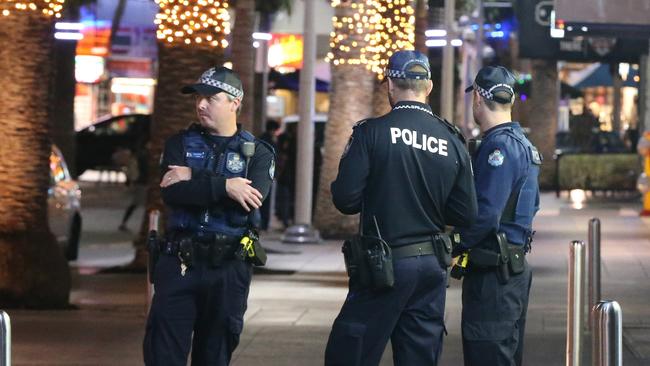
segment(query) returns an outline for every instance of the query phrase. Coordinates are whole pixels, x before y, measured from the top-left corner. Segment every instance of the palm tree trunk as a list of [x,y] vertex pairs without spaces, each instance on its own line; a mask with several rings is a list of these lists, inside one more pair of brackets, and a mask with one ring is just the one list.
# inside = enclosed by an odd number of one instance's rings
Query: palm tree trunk
[[386,82],[383,83],[375,77],[373,99],[373,116],[377,117],[388,113],[392,108],[389,101],[388,96],[388,83]]
[[315,218],[315,224],[325,237],[335,237],[356,232],[359,217],[352,218],[339,213],[333,205],[330,186],[337,174],[339,161],[354,125],[358,121],[371,116],[373,112],[371,103],[360,103],[360,101],[371,99],[376,75],[361,65],[346,65],[332,66],[332,77],[329,116],[325,134],[325,148],[321,170],[319,189],[317,197],[317,206]]
[[2,19],[3,25],[0,29],[0,69],[5,71],[0,74],[0,123],[3,127],[3,138],[0,144],[0,179],[4,187],[0,191],[0,307],[28,307],[51,308],[67,306],[70,290],[70,276],[67,263],[49,228],[47,218],[47,194],[49,183],[49,156],[50,152],[49,121],[51,117],[49,88],[53,80],[51,60],[53,55],[52,21],[37,12],[27,11],[17,11]]
[[555,137],[557,128],[558,92],[557,86],[558,78],[557,67],[555,61],[542,60],[536,60],[532,62],[532,80],[534,80],[531,86],[530,113],[528,120],[528,126],[531,130],[530,135],[531,141],[540,151],[545,159],[540,176],[540,188],[548,188],[552,187],[554,183],[555,173],[554,164],[552,159],[555,148]]
[[148,220],[146,216],[151,210],[156,209],[164,213],[159,185],[160,179],[159,161],[166,140],[171,136],[196,121],[196,117],[193,98],[180,94],[180,89],[185,85],[195,83],[202,73],[211,67],[223,64],[223,54],[220,48],[211,48],[195,45],[188,46],[182,45],[171,45],[165,42],[159,42],[158,67],[158,78],[154,101],[154,112],[152,117],[150,145],[148,149],[149,153],[149,167],[148,187],[146,210],[139,235],[134,244],[136,248],[136,257],[130,266],[136,269],[145,269],[147,256],[145,245],[145,240],[148,229]]
[[255,0],[237,0],[236,8],[235,21],[233,32],[232,59],[234,71],[241,77],[244,94],[244,98],[241,113],[238,120],[242,124],[244,128],[258,135],[262,132],[261,125],[254,122],[254,93],[255,75],[254,71],[255,53],[255,49],[252,45],[252,33],[254,32],[255,20]]

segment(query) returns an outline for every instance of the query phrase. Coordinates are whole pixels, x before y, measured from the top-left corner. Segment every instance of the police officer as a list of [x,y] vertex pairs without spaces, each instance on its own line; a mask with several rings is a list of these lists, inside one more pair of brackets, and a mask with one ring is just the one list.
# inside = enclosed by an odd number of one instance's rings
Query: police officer
[[[224,67],[214,67],[202,74],[197,83],[182,88],[183,94],[194,94],[196,111],[199,123],[167,139],[161,161],[163,176],[161,182],[163,200],[169,211],[165,238],[160,245],[160,255],[153,274],[155,292],[147,324],[144,345],[144,357],[146,365],[186,365],[190,346],[192,350],[192,365],[227,365],[239,341],[252,273],[251,264],[237,256],[240,240],[250,226],[255,224],[251,213],[260,207],[270,188],[274,173],[274,153],[271,147],[255,138],[236,123],[237,115],[241,107],[243,93],[241,81],[233,71]],[[243,147],[247,142],[255,145],[254,155],[247,160]]]
[[[531,272],[525,260],[524,254],[529,251],[533,233],[532,222],[539,205],[538,175],[542,157],[529,141],[518,123],[512,122],[511,111],[515,96],[514,89],[515,78],[506,68],[489,66],[481,69],[477,75],[474,84],[465,90],[473,94],[473,115],[482,132],[482,141],[472,157],[479,211],[476,223],[468,229],[458,228],[460,245],[454,249],[456,253],[469,251],[469,262],[462,286],[462,334],[465,365],[478,366],[521,365],[525,322],[531,279]],[[484,258],[497,258],[501,261],[489,263]],[[497,240],[497,233],[503,240]]]
[[331,186],[334,205],[344,214],[361,213],[364,234],[381,236],[392,249],[395,283],[391,289],[380,291],[363,288],[354,276],[350,279],[348,295],[330,334],[325,357],[325,365],[378,365],[387,342],[391,340],[395,365],[436,365],[442,345],[447,263],[441,263],[439,253],[446,252],[450,259],[451,243],[447,246],[441,234],[447,225],[465,226],[472,223],[476,215],[476,199],[469,156],[456,128],[434,115],[426,101],[432,89],[430,66],[426,56],[416,51],[399,51],[391,56],[385,73],[392,111],[381,117],[364,120],[356,124],[340,162],[338,176]]

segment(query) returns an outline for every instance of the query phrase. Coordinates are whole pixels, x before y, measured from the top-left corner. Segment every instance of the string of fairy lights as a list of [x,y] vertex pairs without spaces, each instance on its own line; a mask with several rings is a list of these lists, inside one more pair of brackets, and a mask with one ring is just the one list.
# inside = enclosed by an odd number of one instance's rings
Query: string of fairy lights
[[228,10],[229,6],[227,0],[155,0],[160,9],[154,22],[157,26],[157,38],[172,44],[201,44],[224,48],[228,46],[227,37],[231,30],[230,17]]
[[60,18],[63,6],[65,0],[31,0],[27,1],[23,0],[4,0],[0,2],[0,13],[3,16],[9,16],[15,11],[40,11],[45,15]]
[[330,44],[331,50],[328,54],[326,59],[334,65],[348,64],[357,65],[365,65],[367,69],[376,73],[378,77],[382,76],[389,57],[396,51],[402,49],[413,49],[415,40],[415,11],[411,4],[412,0],[366,0],[358,2],[353,2],[349,0],[334,0],[331,4],[338,11],[332,20],[334,29],[330,35]]

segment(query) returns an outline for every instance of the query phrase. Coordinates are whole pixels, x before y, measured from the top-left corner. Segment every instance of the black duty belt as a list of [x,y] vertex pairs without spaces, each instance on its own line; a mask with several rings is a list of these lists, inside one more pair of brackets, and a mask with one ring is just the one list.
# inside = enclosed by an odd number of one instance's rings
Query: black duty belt
[[435,250],[434,245],[432,241],[427,241],[396,247],[391,248],[393,259],[398,259],[417,256],[431,255],[435,254]]
[[182,242],[191,242],[193,246],[197,248],[197,250],[211,248],[216,251],[221,252],[228,252],[232,249],[233,252],[237,247],[241,238],[235,236],[231,236],[220,234],[213,234],[197,236],[195,235],[186,235],[175,233],[159,241],[160,252],[169,255],[176,255],[180,252]]

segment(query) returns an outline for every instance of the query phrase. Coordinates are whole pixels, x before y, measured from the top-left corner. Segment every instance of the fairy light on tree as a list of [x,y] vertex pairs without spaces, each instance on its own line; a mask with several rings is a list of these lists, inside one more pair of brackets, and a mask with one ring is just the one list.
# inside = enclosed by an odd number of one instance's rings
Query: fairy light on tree
[[355,2],[351,0],[333,0],[332,5],[336,10],[336,14],[333,18],[333,31],[330,35],[330,44],[331,50],[326,59],[335,65],[344,64],[362,64],[381,77],[387,64],[388,58],[396,51],[402,49],[413,49],[415,41],[415,18],[412,0],[368,0]]
[[399,50],[410,50],[414,49],[415,37],[415,11],[411,4],[413,0],[377,0],[377,10],[380,16],[380,21],[375,27],[376,34],[372,37],[376,40],[370,50],[373,54],[372,71],[376,73],[381,77],[388,62],[389,57],[395,52]]
[[60,18],[63,6],[65,0],[33,0],[29,1],[13,0],[4,0],[0,2],[0,14],[3,16],[8,16],[17,11],[39,11],[45,15],[51,17]]
[[374,0],[357,1],[349,0],[333,0],[331,4],[336,14],[332,19],[334,29],[330,35],[330,51],[325,59],[335,65],[341,65],[345,64],[356,65],[365,65],[370,70],[372,69],[373,55],[371,48],[375,47],[375,27],[379,24],[380,18],[378,11],[378,1]]
[[231,30],[230,17],[228,11],[228,0],[155,0],[160,9],[154,22],[157,26],[157,38],[171,44],[197,44],[225,48],[229,45],[226,39]]

